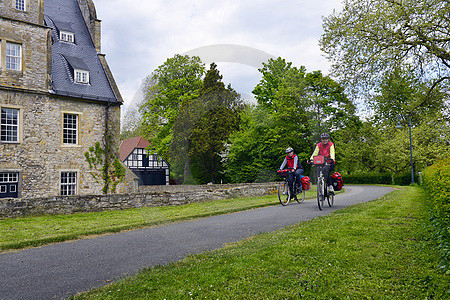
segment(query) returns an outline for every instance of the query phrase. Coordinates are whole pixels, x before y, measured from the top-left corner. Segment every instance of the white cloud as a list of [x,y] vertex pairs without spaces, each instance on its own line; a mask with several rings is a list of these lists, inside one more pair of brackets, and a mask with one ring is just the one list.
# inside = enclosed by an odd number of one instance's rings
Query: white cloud
[[[218,44],[232,44],[255,48],[277,57],[280,56],[296,66],[304,65],[308,71],[320,70],[327,74],[329,66],[319,49],[318,41],[322,33],[322,17],[331,14],[334,9],[341,9],[341,0],[324,0],[320,1],[300,0],[293,1],[279,0],[225,0],[221,1],[199,0],[186,1],[174,0],[130,1],[126,0],[94,0],[98,18],[102,20],[102,47],[125,102],[125,107],[129,105],[141,84],[143,79],[166,60],[176,54],[180,54],[199,47]],[[241,94],[249,94],[260,78],[259,72],[246,65],[229,63],[218,63],[218,68],[224,77],[224,82],[229,83]]]

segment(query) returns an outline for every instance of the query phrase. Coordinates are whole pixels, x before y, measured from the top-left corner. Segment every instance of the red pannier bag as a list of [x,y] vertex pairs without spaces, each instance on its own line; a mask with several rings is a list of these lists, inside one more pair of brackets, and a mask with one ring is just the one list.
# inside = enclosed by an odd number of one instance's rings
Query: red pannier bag
[[303,176],[301,179],[302,189],[305,190],[305,191],[310,189],[311,187],[310,182],[310,178],[307,176]]
[[333,189],[336,191],[340,191],[342,188],[344,184],[343,181],[343,179],[340,173],[336,172],[334,173],[333,173],[331,177],[332,179]]
[[279,176],[284,178],[285,177],[286,177],[288,170],[286,169],[284,170],[278,170],[277,173]]
[[319,156],[314,156],[313,159],[313,163],[316,164],[324,164],[325,162],[325,157],[321,155],[317,155]]

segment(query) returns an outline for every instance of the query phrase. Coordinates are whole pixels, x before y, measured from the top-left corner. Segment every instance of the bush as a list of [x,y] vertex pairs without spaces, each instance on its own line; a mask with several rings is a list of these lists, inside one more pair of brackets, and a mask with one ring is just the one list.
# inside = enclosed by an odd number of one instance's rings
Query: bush
[[[388,172],[383,174],[361,174],[343,175],[344,184],[388,184],[388,185],[392,184],[392,176]],[[411,181],[411,176],[408,172],[404,174],[394,175],[394,184],[399,185],[410,185]]]
[[441,267],[448,273],[450,273],[450,235],[449,233],[450,227],[450,156],[449,155],[448,157],[437,162],[423,171],[423,186],[429,196],[429,206],[431,218],[431,222],[434,234],[439,246],[439,250],[441,257]]

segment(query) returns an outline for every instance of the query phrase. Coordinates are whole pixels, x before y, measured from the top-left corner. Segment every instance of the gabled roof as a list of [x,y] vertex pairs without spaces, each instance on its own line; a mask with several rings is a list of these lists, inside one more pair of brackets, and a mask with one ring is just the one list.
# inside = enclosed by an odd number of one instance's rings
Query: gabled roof
[[135,137],[128,139],[122,141],[120,147],[119,153],[119,157],[122,162],[132,153],[135,148],[146,148],[151,144],[141,136],[137,137]]
[[[44,0],[44,14],[45,24],[52,29],[52,76],[51,93],[58,95],[68,96],[92,100],[115,102],[119,102],[114,93],[101,62],[82,14],[77,0]],[[89,71],[89,84],[74,83],[73,69],[81,69],[85,71]],[[60,41],[59,31],[68,31],[74,33],[74,43]]]

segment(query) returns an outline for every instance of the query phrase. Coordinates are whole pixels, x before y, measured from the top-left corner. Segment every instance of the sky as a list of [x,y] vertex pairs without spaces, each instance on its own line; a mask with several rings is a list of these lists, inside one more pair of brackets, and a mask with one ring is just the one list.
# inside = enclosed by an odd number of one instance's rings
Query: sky
[[211,60],[215,61],[226,85],[230,84],[247,101],[254,101],[251,92],[261,78],[258,68],[258,61],[273,57],[281,57],[297,66],[305,66],[308,72],[320,70],[325,74],[329,73],[330,65],[319,46],[319,40],[323,32],[322,25],[322,17],[330,15],[334,10],[339,11],[342,6],[341,0],[226,0],[219,1],[203,0],[163,0],[141,1],[117,0],[94,0],[97,16],[102,22],[102,53],[106,54],[106,58],[124,100],[123,113],[134,108],[139,99],[139,90],[145,77],[149,75],[159,66],[176,54],[201,54],[208,67]]

